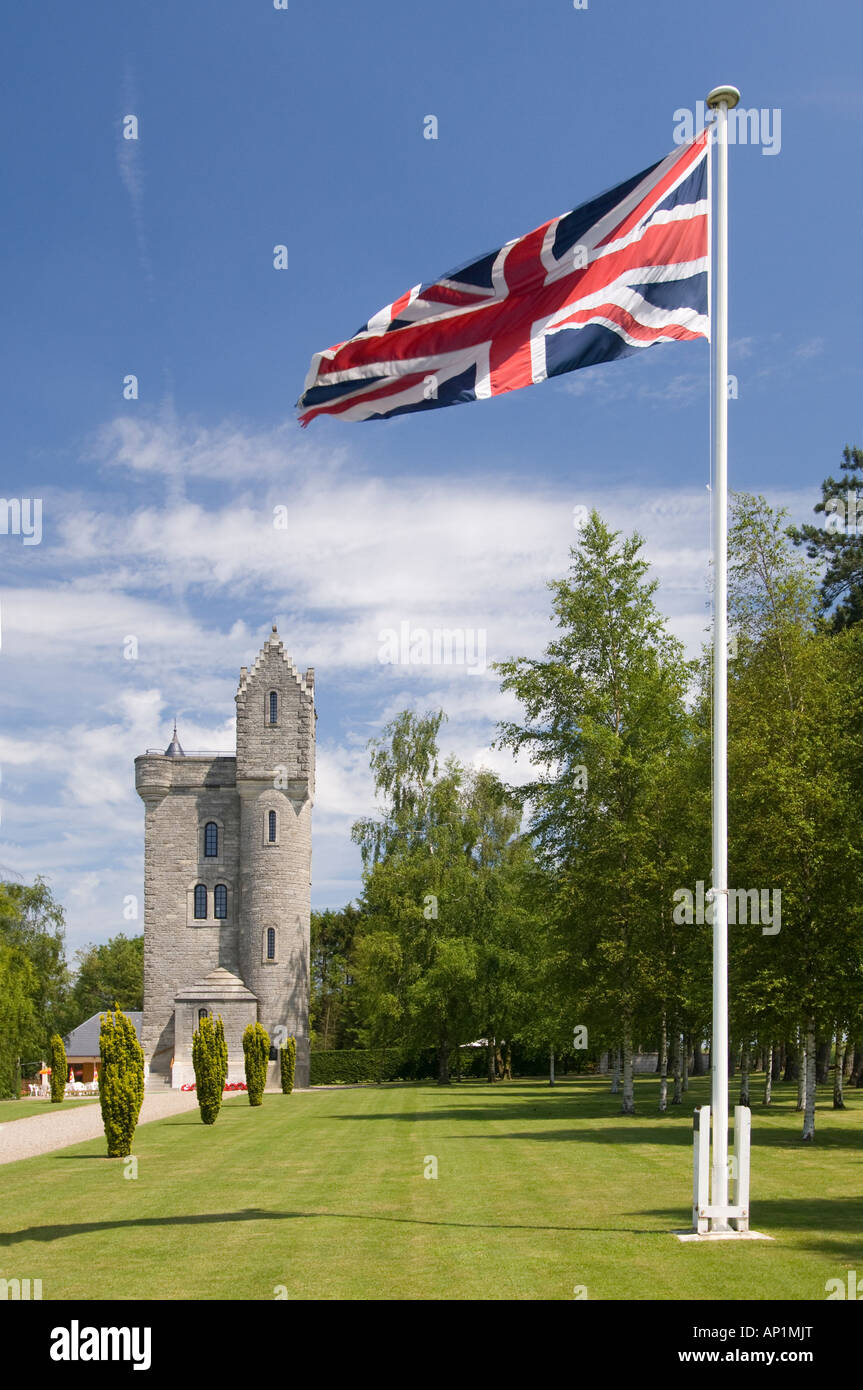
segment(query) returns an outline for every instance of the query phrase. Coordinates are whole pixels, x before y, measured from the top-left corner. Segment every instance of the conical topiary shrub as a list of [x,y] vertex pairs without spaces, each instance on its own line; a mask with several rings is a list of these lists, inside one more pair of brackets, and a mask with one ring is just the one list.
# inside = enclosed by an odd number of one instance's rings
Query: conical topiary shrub
[[196,1080],[196,1094],[203,1123],[210,1125],[214,1124],[220,1111],[228,1066],[228,1057],[222,1020],[220,1016],[214,1021],[208,1014],[200,1019],[192,1040],[192,1057]]
[[282,1045],[280,1049],[280,1072],[282,1092],[287,1095],[291,1094],[294,1083],[296,1059],[296,1041],[293,1036],[289,1036]]
[[243,1044],[245,1059],[245,1075],[250,1106],[261,1106],[265,1087],[270,1045],[268,1033],[259,1022],[246,1027],[243,1037]]
[[109,1157],[125,1157],[130,1154],[132,1141],[144,1095],[144,1056],[132,1020],[120,1011],[115,1001],[115,1011],[101,1016],[100,1039],[101,1068],[98,1077],[100,1101]]
[[52,1103],[62,1102],[64,1098],[67,1073],[67,1059],[62,1038],[56,1033],[51,1039],[51,1073],[50,1082]]
[[220,1014],[215,1020],[214,1027],[214,1034],[221,1086],[224,1093],[228,1072],[228,1050],[225,1038],[223,1022]]

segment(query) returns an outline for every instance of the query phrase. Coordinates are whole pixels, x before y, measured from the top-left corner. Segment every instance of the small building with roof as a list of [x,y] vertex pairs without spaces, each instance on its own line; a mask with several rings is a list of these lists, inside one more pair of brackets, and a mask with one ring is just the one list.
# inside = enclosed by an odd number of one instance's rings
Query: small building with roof
[[[86,1084],[91,1083],[97,1078],[100,1062],[100,1020],[103,1014],[96,1013],[65,1036],[63,1040],[68,1064],[72,1072],[73,1080]],[[143,1012],[125,1011],[133,1024],[140,1042],[141,1037]]]

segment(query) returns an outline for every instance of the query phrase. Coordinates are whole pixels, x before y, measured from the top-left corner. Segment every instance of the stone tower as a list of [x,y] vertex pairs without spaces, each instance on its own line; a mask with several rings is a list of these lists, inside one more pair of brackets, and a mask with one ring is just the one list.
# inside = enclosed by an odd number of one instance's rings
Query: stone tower
[[311,831],[315,760],[314,671],[299,675],[274,627],[251,669],[242,668],[237,697],[237,755],[184,752],[176,732],[164,753],[149,752],[135,759],[137,789],[145,804],[145,971],[142,1043],[153,1083],[161,1078],[176,1087],[193,1078],[190,1041],[202,1011],[222,1015],[229,1052],[229,1080],[243,1078],[242,1032],[249,1022],[260,1021],[275,1042],[292,1033],[297,1039],[297,1086],[309,1084],[309,955]]

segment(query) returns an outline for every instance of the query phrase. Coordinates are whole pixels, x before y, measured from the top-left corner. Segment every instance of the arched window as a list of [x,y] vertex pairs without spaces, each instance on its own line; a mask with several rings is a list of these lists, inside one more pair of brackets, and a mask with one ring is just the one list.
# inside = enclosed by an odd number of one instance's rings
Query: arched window
[[225,919],[227,916],[227,886],[223,884],[216,884],[214,891],[214,915],[216,919]]
[[207,916],[207,887],[201,883],[195,886],[194,895],[194,918],[206,920]]
[[269,692],[268,707],[268,720],[271,725],[276,724],[278,719],[278,693],[274,691]]
[[266,941],[267,960],[275,960],[276,936],[275,929],[271,927],[267,929]]
[[277,836],[277,814],[275,810],[270,810],[268,814],[268,838],[270,843],[275,843]]
[[204,1007],[198,1008],[198,1021],[199,1025],[204,1018],[208,1017],[208,1010]]
[[204,851],[205,857],[218,857],[218,825],[214,822],[210,822],[205,825],[204,844]]

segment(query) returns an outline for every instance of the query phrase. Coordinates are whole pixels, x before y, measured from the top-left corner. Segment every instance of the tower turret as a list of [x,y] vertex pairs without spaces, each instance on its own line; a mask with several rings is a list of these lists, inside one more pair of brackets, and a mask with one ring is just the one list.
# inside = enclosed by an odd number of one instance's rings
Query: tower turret
[[275,626],[251,669],[242,673],[237,695],[237,741],[236,784],[240,799],[240,967],[243,980],[258,999],[258,1018],[273,1039],[279,1029],[297,1039],[297,1086],[309,1084],[309,1039],[308,1035],[311,848],[311,815],[314,793],[315,749],[314,672],[310,669],[302,676],[285,650]]

